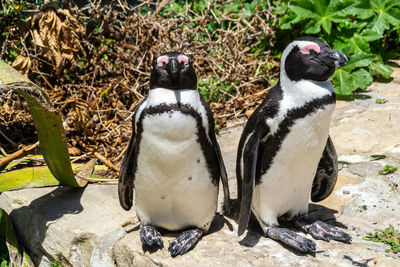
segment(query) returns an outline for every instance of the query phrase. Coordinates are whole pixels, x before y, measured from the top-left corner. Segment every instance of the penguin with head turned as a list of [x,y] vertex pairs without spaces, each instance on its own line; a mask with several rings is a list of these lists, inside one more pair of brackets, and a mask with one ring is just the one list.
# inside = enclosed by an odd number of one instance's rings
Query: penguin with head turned
[[197,89],[197,77],[190,59],[184,54],[177,52],[170,52],[157,57],[150,78],[150,90],[148,96],[137,106],[132,121],[132,136],[120,170],[118,189],[120,204],[124,209],[129,210],[134,200],[137,215],[140,221],[140,239],[143,245],[163,247],[163,241],[158,228],[174,231],[184,230],[177,238],[170,243],[168,248],[172,257],[182,255],[195,245],[199,238],[207,232],[216,213],[219,181],[221,178],[224,189],[224,201],[225,209],[229,211],[229,194],[227,176],[220,150],[214,131],[214,120],[211,112],[207,104]]
[[345,55],[332,49],[324,42],[314,37],[302,37],[291,42],[285,49],[281,58],[280,78],[278,84],[271,88],[264,100],[251,116],[244,129],[239,143],[236,169],[240,207],[238,232],[241,236],[247,227],[251,212],[257,220],[266,236],[279,241],[301,252],[310,253],[315,251],[315,242],[279,225],[278,218],[289,221],[296,227],[317,239],[328,241],[333,240],[350,243],[352,239],[348,234],[322,221],[312,221],[307,217],[309,197],[313,201],[321,201],[330,195],[335,185],[338,173],[337,158],[334,146],[329,136],[329,127],[336,100],[335,91],[329,79],[337,67],[347,66],[348,61]]

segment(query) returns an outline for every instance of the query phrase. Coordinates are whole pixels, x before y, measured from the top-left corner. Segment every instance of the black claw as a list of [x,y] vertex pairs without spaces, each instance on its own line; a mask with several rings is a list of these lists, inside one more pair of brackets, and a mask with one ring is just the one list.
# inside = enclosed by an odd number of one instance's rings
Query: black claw
[[153,226],[147,225],[146,226],[142,226],[140,229],[140,239],[142,243],[143,244],[149,246],[158,245],[156,246],[161,246],[163,245],[163,241],[161,235]]
[[343,231],[343,235],[338,237],[336,240],[337,241],[339,241],[344,243],[351,244],[352,242],[352,237],[348,234],[344,232]]
[[174,257],[178,255],[182,255],[192,248],[202,235],[203,231],[199,229],[193,229],[185,231],[169,244],[168,250],[169,250],[172,257]]

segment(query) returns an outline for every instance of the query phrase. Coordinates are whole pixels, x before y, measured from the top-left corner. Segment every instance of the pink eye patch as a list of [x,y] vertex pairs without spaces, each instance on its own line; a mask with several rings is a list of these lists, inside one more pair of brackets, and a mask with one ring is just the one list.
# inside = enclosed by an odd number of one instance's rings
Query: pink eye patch
[[157,58],[157,64],[159,67],[163,66],[164,62],[166,64],[168,64],[169,59],[168,56],[161,56]]
[[310,44],[312,45],[308,45],[302,48],[300,51],[302,54],[310,54],[310,50],[314,50],[316,53],[320,53],[321,49],[320,48],[317,44]]
[[177,56],[179,63],[184,63],[185,66],[188,66],[189,62],[188,56],[187,58],[185,55],[178,55],[178,58]]

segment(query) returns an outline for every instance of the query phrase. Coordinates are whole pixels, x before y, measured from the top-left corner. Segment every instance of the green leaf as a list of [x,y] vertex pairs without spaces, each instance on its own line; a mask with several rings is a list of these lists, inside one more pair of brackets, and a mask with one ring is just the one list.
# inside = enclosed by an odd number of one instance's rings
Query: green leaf
[[309,21],[305,27],[305,33],[310,34],[315,34],[320,32],[321,24],[321,22],[320,21],[316,22],[313,21]]
[[369,29],[364,29],[361,34],[356,34],[356,36],[363,40],[363,41],[368,42],[374,41],[382,38],[382,35],[381,35],[373,30]]
[[393,71],[393,69],[389,66],[379,62],[376,62],[372,64],[372,67],[375,73],[379,75],[381,75],[386,78],[390,78],[391,75]]
[[387,103],[387,100],[383,98],[377,98],[375,102],[378,104],[382,104]]
[[340,95],[348,95],[352,93],[355,90],[354,81],[350,73],[343,69],[337,69],[331,79],[333,80],[334,88],[337,94]]
[[8,215],[4,210],[0,208],[0,246],[6,246],[8,250],[10,256],[10,260],[11,266],[19,266],[34,267],[34,266],[29,256],[25,253],[20,245],[19,245],[11,220]]
[[34,167],[25,168],[1,173],[0,180],[0,192],[19,189],[26,188],[40,187],[47,186],[51,186],[61,184],[57,179],[56,180],[49,170],[47,166],[36,166]]
[[357,68],[366,67],[368,66],[374,61],[375,57],[374,55],[364,53],[360,53],[354,55],[349,58],[349,64],[342,69],[345,70],[349,72]]
[[329,34],[330,34],[332,25],[332,22],[329,20],[325,18],[322,18],[321,24],[324,30]]
[[368,0],[358,0],[360,1],[355,1],[355,5],[353,5],[347,9],[342,11],[341,10],[341,14],[347,16],[347,15],[351,15],[356,17],[360,19],[367,19],[373,16],[375,14],[374,13],[370,8],[370,1]]
[[300,7],[301,6],[292,5],[291,7],[291,11],[292,11],[298,15],[299,17],[304,18],[318,18],[319,16],[315,13],[310,10]]
[[[60,183],[53,175],[47,166],[38,166],[37,162],[43,162],[43,157],[29,155],[21,159],[11,162],[7,168],[0,172],[0,192],[28,188],[59,185]],[[108,179],[106,177],[100,177],[92,173],[95,171],[105,171],[107,168],[103,165],[95,165],[96,159],[96,158],[83,165],[81,164],[72,164],[72,168],[76,178],[81,177]]]
[[62,122],[56,111],[50,102],[48,97],[44,91],[17,72],[17,71],[2,61],[0,61],[0,84],[3,90],[12,90],[24,97],[28,104],[36,129],[42,153],[47,165],[54,176],[61,184],[76,187],[86,186],[87,181],[82,180],[78,182],[75,178],[70,161]]
[[373,77],[371,76],[369,72],[362,68],[356,71],[351,74],[353,76],[354,84],[356,88],[366,89],[373,81]]
[[385,30],[389,29],[390,25],[396,25],[400,24],[400,1],[380,0],[370,0],[370,8],[375,14],[373,19],[370,23],[368,27],[377,33],[382,35]]
[[[385,165],[384,169],[380,170],[379,173],[381,175],[385,175],[393,173],[397,171],[397,167],[396,167],[389,165]],[[389,231],[388,227],[385,231]]]

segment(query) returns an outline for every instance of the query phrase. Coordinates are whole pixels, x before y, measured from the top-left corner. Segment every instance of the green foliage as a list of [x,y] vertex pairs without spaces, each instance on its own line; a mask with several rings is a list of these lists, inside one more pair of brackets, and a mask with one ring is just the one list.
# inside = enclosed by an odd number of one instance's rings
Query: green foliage
[[50,262],[50,267],[62,267],[62,266],[59,262],[55,261],[51,261],[53,262]]
[[10,264],[8,260],[2,260],[0,263],[0,267],[10,267]]
[[278,49],[282,49],[292,38],[300,36],[311,35],[321,38],[338,50],[346,54],[349,59],[349,64],[345,67],[337,70],[332,78],[337,95],[348,95],[357,89],[366,89],[372,82],[374,77],[379,76],[389,78],[393,70],[386,64],[394,52],[398,52],[398,48],[400,44],[400,1],[391,0],[294,0],[289,4],[285,1],[277,1],[273,3],[277,6],[276,14],[283,16],[277,32]]
[[[40,143],[40,147],[46,163],[51,172],[54,176],[61,184],[76,187],[80,187],[85,186],[87,182],[80,179],[76,179],[72,169],[69,157],[68,150],[65,138],[65,134],[61,119],[58,114],[54,109],[45,91],[31,82],[14,69],[0,60],[0,83],[4,84],[2,90],[5,92],[11,90],[24,97],[28,104],[36,129]],[[1,190],[7,190],[6,187]]]
[[379,104],[383,104],[387,102],[388,101],[384,98],[378,98],[377,100],[376,98],[376,103]]
[[363,239],[375,242],[380,242],[386,244],[390,246],[390,249],[386,249],[385,252],[389,252],[398,253],[400,252],[400,231],[395,229],[392,225],[389,225],[385,230],[381,230],[377,229],[372,235],[372,233],[368,233]]
[[397,171],[397,167],[396,167],[389,165],[385,165],[384,169],[379,171],[380,176],[381,175],[385,175],[393,173]]
[[229,99],[235,92],[235,87],[229,82],[220,82],[217,78],[211,77],[209,78],[200,78],[198,82],[198,89],[206,101],[211,102],[218,102],[219,99]]
[[[0,1],[0,44],[3,44],[4,41],[10,38],[15,38],[12,33],[16,27],[11,27],[9,26],[21,23],[21,21],[26,21],[32,11],[36,9],[37,6],[31,1],[21,0],[8,0],[4,1]],[[12,62],[21,52],[15,50],[23,49],[22,43],[18,42],[18,47],[13,48],[8,48],[4,56],[4,60],[8,63]]]
[[381,160],[386,158],[386,155],[378,154],[374,154],[376,155],[372,155],[370,156],[372,160]]
[[[255,34],[250,38],[245,35],[243,30],[240,34],[237,29],[253,29],[253,18],[256,14],[266,22],[266,25],[274,19],[267,21],[266,13],[265,11],[270,9],[268,1],[258,0],[254,1],[240,0],[234,0],[230,1],[171,1],[161,10],[160,14],[165,18],[177,18],[182,17],[182,20],[191,21],[184,23],[178,23],[178,27],[200,28],[205,30],[198,31],[188,34],[186,38],[197,41],[204,44],[208,44],[212,41],[219,41],[224,44],[231,40],[227,37],[220,37],[227,35],[225,31],[231,31],[231,35],[243,35],[246,48],[245,55],[252,58],[264,59],[266,52],[271,49],[268,45],[271,37],[266,35],[267,31],[263,32],[258,29],[259,34]],[[222,78],[227,70],[226,66],[220,66],[216,65],[214,71],[214,76],[201,77],[198,84],[199,90],[206,100],[211,103],[222,103],[238,93],[238,84],[245,81],[238,78],[232,74],[230,81]],[[216,58],[223,57],[227,63],[235,57],[229,52],[228,47],[237,50],[243,48],[239,46],[231,45],[233,47],[221,45],[215,47],[209,46],[208,54]],[[273,65],[266,67],[264,63],[258,70],[249,70],[249,76],[254,75],[256,71],[258,75],[268,75]]]
[[22,248],[19,244],[16,235],[10,218],[4,210],[0,208],[0,267],[6,267],[10,266],[9,259],[9,255],[13,255],[11,257],[15,266],[21,266],[32,267],[34,266],[30,258]]

